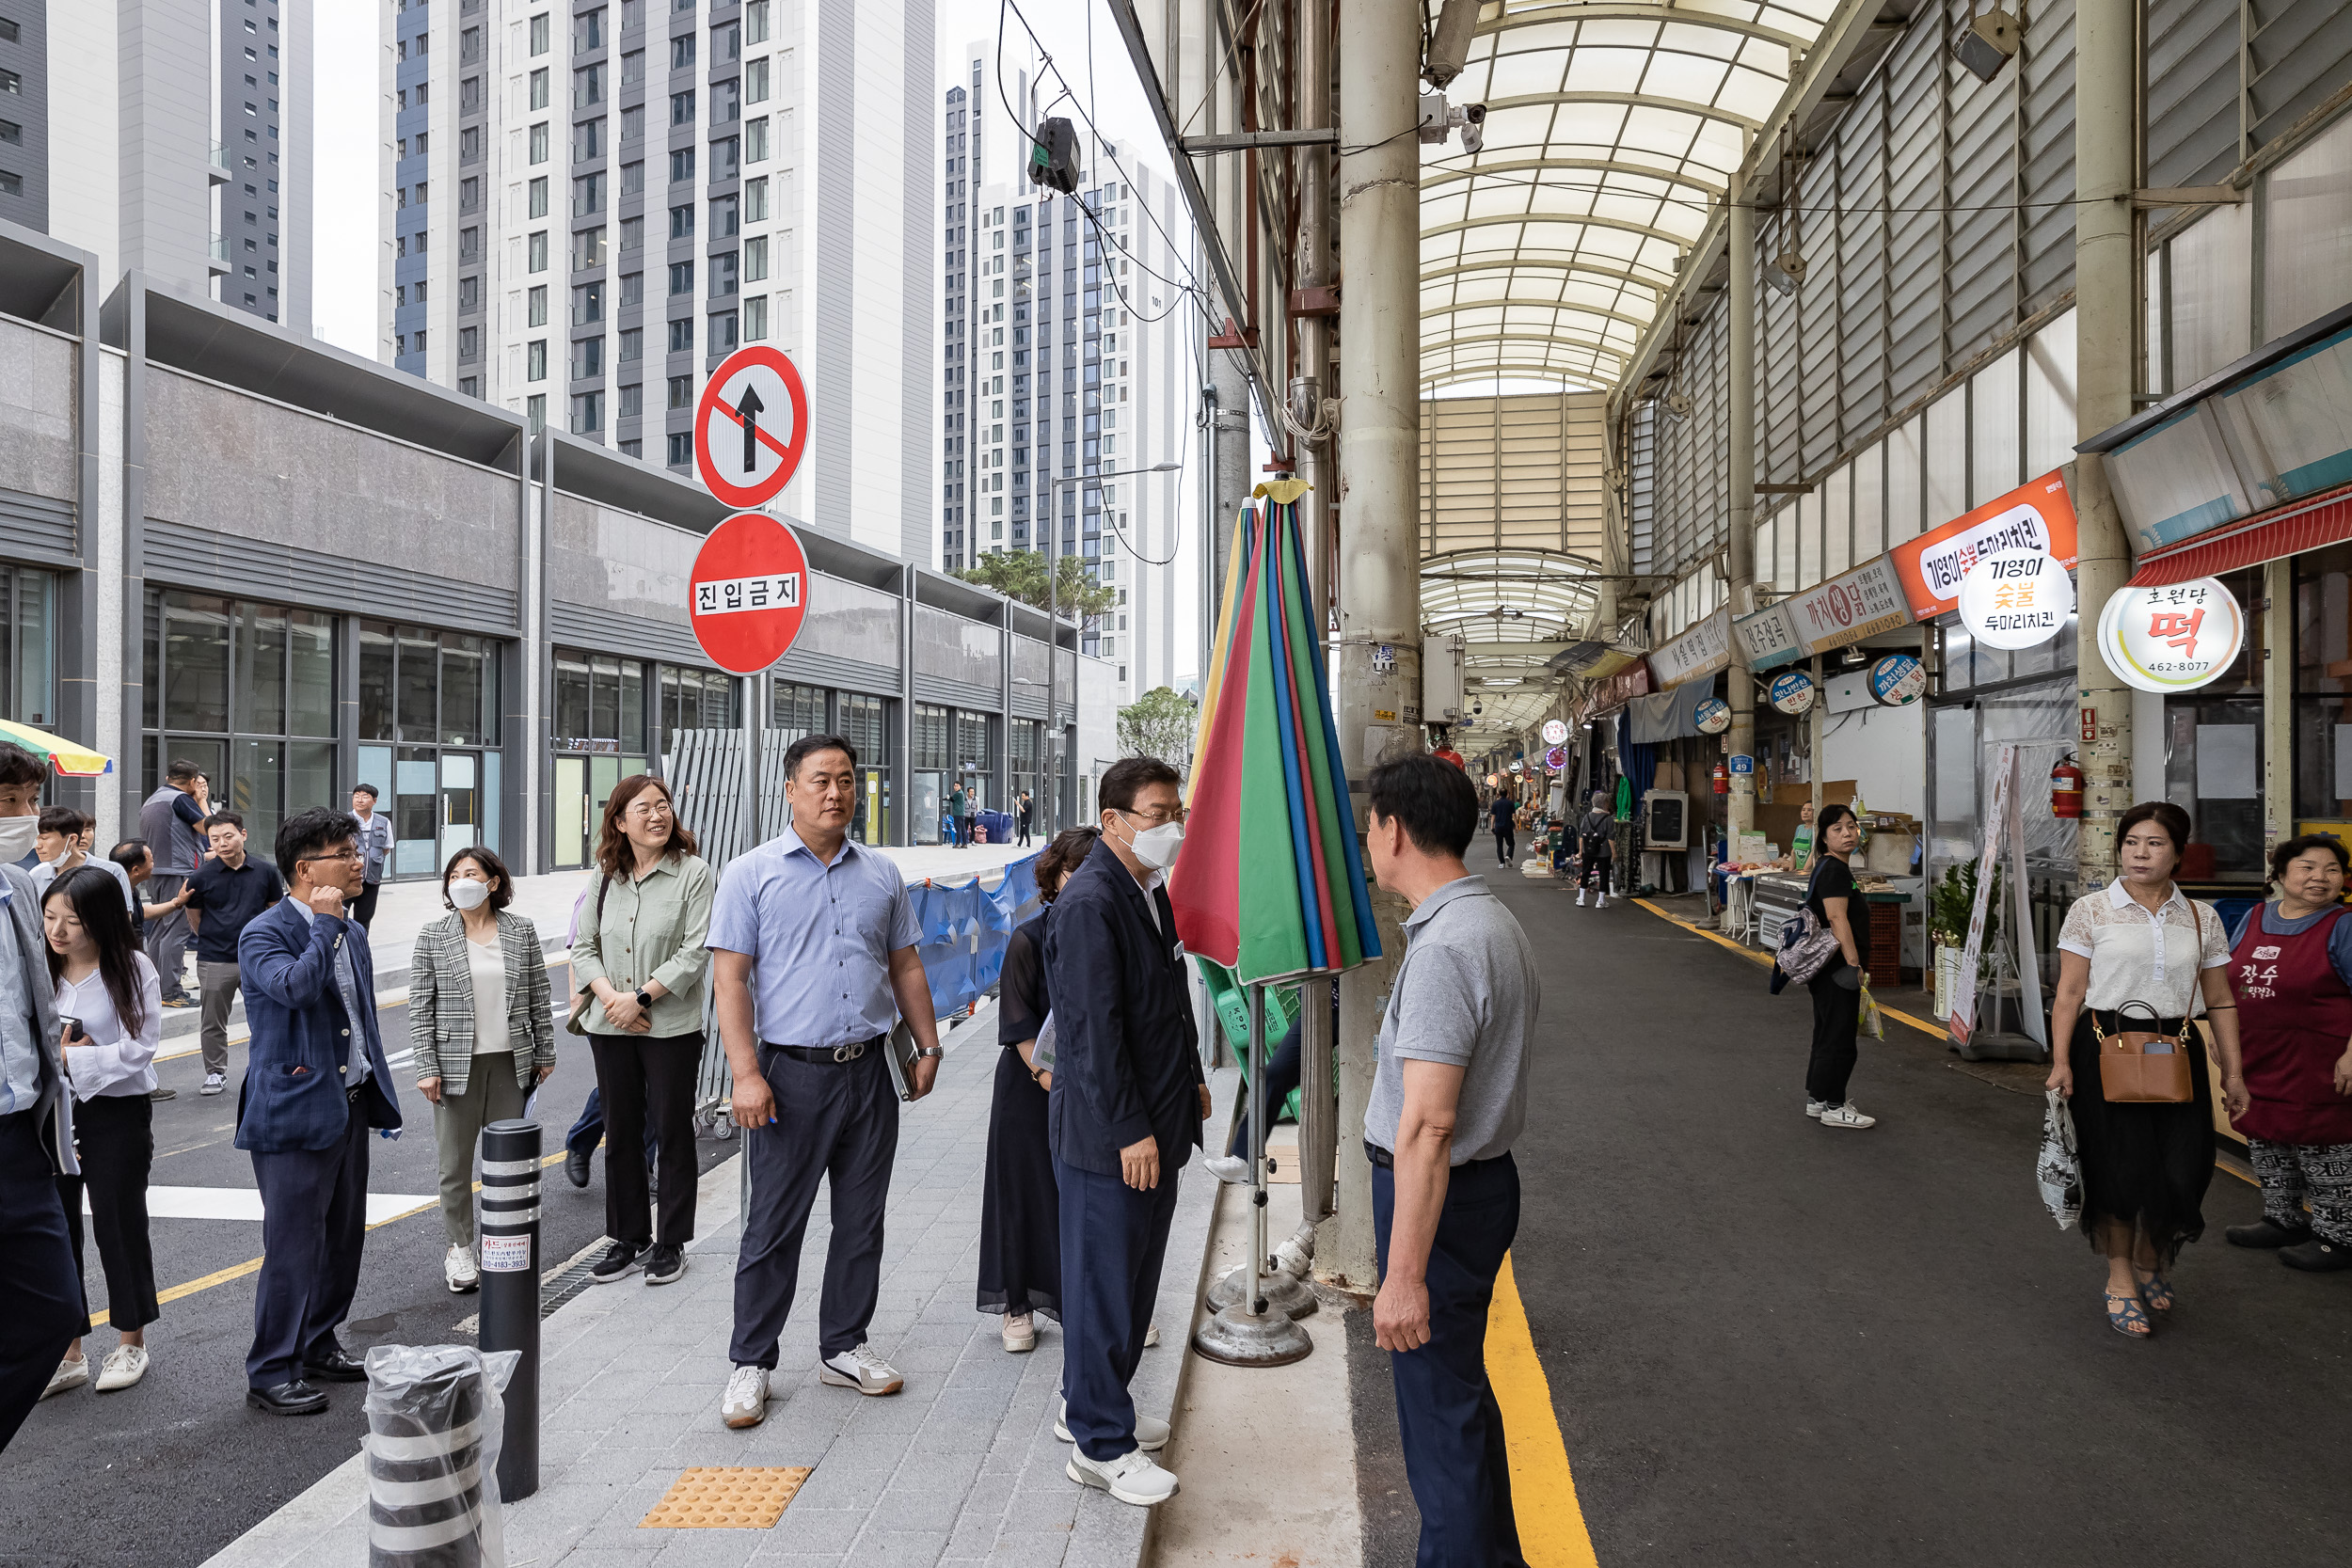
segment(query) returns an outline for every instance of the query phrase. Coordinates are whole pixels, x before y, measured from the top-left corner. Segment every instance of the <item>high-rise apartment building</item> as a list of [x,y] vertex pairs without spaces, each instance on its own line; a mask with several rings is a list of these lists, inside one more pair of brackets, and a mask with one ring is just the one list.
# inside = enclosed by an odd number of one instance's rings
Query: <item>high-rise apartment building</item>
[[114,279],[130,268],[307,333],[310,315],[311,0],[0,0],[0,217],[96,253],[99,277]]
[[780,509],[830,531],[916,560],[930,555],[929,416],[934,381],[929,325],[934,242],[927,124],[935,71],[930,0],[814,6],[760,0],[387,0],[384,186],[389,210],[383,269],[382,353],[396,366],[681,473],[691,473],[691,416],[710,370],[743,343],[770,342],[790,354],[810,393],[810,443]]
[[[942,230],[939,563],[962,570],[992,551],[1043,549],[1082,558],[1097,581],[1118,589],[1117,605],[1089,629],[1082,646],[1115,667],[1120,704],[1178,677],[1179,637],[1192,658],[1193,572],[1177,569],[1178,543],[1199,513],[1197,314],[1178,287],[1192,275],[1190,223],[1170,182],[1124,144],[1084,140],[1079,190],[1065,197],[1027,183],[1028,135],[1010,106],[1034,114],[1030,72],[1007,62],[1000,79],[992,45],[972,44],[942,103]],[[1168,462],[1183,466],[1176,472],[1141,472]]]

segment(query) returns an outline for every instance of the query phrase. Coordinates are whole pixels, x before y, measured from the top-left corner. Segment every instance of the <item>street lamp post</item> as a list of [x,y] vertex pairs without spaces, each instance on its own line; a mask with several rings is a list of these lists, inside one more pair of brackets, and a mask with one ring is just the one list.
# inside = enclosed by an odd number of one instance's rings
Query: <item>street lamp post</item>
[[[1049,594],[1049,641],[1047,721],[1048,733],[1057,743],[1061,735],[1057,713],[1058,638],[1058,561],[1060,557],[1058,517],[1051,515],[1046,518],[1051,546],[1047,555]],[[1182,465],[1171,460],[1151,467],[1126,470],[1104,470],[1089,475],[1057,476],[1053,482],[1056,485],[1095,483],[1098,488],[1104,479],[1154,473],[1181,471]],[[1061,825],[1059,789],[1066,783],[1075,791],[1067,768],[1057,768],[1054,819],[1057,832]],[[1066,760],[1074,763],[1074,747]]]

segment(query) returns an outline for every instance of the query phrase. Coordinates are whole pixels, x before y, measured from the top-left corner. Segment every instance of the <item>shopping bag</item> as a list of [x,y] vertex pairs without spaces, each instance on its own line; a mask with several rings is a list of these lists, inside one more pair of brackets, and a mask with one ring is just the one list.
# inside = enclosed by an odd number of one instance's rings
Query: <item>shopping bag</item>
[[2081,1215],[2083,1190],[2074,1128],[2068,1103],[2056,1089],[2045,1090],[2045,1114],[2043,1131],[2037,1164],[2037,1180],[2043,1204],[2062,1230],[2073,1227]]
[[1885,1037],[1885,1024],[1881,1011],[1866,983],[1860,987],[1861,1003],[1858,1022],[1858,1035],[1875,1039],[1883,1040]]

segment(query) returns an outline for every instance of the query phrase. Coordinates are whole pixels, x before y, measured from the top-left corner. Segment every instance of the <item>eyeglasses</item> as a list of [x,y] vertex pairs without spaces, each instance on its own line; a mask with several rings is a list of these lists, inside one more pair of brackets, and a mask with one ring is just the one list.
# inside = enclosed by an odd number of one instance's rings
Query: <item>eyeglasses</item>
[[318,863],[341,861],[344,862],[363,860],[362,853],[355,847],[337,852],[300,858],[302,863]]
[[1172,823],[1183,824],[1188,816],[1188,809],[1180,806],[1172,809],[1156,808],[1150,810],[1125,810],[1124,814],[1140,817],[1155,826]]

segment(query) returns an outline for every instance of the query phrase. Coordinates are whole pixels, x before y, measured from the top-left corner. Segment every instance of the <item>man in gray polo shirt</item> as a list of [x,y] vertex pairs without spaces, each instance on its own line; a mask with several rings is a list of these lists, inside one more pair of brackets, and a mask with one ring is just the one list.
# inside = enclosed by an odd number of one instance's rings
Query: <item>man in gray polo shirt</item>
[[1485,1370],[1484,1341],[1495,1282],[1518,1227],[1520,1187],[1509,1148],[1522,1127],[1539,990],[1532,950],[1517,920],[1462,862],[1478,819],[1474,787],[1461,770],[1427,754],[1388,763],[1370,774],[1367,845],[1371,868],[1381,885],[1414,906],[1404,927],[1406,943],[1381,1026],[1376,1071],[1364,1119],[1382,1282],[1374,1307],[1376,1343],[1390,1351],[1405,1461],[1421,1516],[1420,1568],[1456,1562],[1524,1568],[1513,1513],[1502,1417]]

